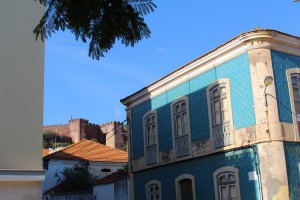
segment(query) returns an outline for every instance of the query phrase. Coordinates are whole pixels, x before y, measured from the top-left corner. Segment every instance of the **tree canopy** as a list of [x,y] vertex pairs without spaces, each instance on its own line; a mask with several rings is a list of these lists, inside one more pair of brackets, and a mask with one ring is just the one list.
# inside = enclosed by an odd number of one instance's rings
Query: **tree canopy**
[[87,161],[82,160],[77,164],[70,168],[64,168],[63,172],[58,172],[54,175],[59,179],[57,181],[64,192],[70,192],[87,191],[91,191],[93,187],[93,183],[95,182],[96,178],[96,177],[91,174],[88,170],[90,165],[91,164]]
[[153,12],[156,6],[151,0],[37,0],[42,4],[46,6],[46,11],[33,31],[33,32],[37,39],[40,37],[42,41],[43,41],[59,30],[63,31],[67,29],[71,31],[75,36],[76,40],[80,39],[84,42],[89,41],[89,56],[98,60],[107,52],[112,48],[116,40],[120,40],[125,46],[133,46],[138,42],[144,38],[149,38],[151,32],[144,20],[143,16],[152,12]]

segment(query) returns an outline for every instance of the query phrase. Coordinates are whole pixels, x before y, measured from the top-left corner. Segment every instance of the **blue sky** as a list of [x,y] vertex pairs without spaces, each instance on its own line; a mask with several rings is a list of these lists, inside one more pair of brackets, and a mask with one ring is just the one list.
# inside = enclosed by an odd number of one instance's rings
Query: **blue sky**
[[201,1],[197,0],[181,1],[154,1],[158,7],[155,12],[144,17],[151,30],[151,38],[143,40],[134,47],[124,47],[118,41],[111,51],[98,61],[88,57],[88,44],[76,41],[74,36],[68,32],[58,32],[46,41],[45,62],[44,107],[44,125],[68,123],[69,117],[87,119],[91,122],[100,124],[112,121],[125,121],[125,107],[120,103],[120,99],[124,98],[155,81],[165,75],[220,45],[239,34],[254,29],[255,27],[275,29],[290,34],[300,36],[300,3],[295,3],[291,0],[262,0],[242,1],[238,0],[216,1]]

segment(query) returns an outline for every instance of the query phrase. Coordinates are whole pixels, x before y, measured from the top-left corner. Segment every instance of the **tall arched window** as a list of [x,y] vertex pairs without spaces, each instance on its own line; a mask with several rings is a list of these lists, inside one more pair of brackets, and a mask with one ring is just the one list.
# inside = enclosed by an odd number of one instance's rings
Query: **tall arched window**
[[175,154],[176,158],[186,156],[190,154],[190,145],[191,141],[190,141],[189,110],[189,105],[188,98],[186,97],[182,97],[177,99],[171,104],[172,127],[173,133],[173,145],[175,150]]
[[230,145],[232,144],[232,138],[231,133],[232,129],[231,106],[230,94],[229,85],[229,79],[220,79],[207,88],[207,97],[209,109],[210,117],[210,122],[211,132],[213,139],[214,148],[218,148]]
[[194,200],[196,199],[195,186],[194,176],[189,174],[183,174],[178,177],[177,177],[175,181],[176,189],[176,199],[179,200]]
[[299,139],[300,133],[300,68],[292,68],[287,70],[287,78],[290,96],[291,110],[292,111],[291,113],[293,121],[295,133],[295,137]]
[[240,193],[239,182],[238,169],[230,166],[226,166],[219,169],[214,172],[214,180],[215,192],[215,196],[217,200],[236,200],[240,199]]
[[292,73],[294,74],[291,74],[291,79],[293,94],[293,98],[295,110],[297,120],[298,128],[298,135],[300,131],[300,100],[300,74],[296,73]]
[[147,165],[152,164],[154,164],[158,162],[158,143],[157,132],[158,134],[157,127],[157,112],[155,111],[148,111],[144,116],[144,131],[145,145],[146,159],[146,163]]
[[161,185],[159,181],[153,180],[151,181],[149,181],[146,185],[146,192],[147,200],[161,200]]

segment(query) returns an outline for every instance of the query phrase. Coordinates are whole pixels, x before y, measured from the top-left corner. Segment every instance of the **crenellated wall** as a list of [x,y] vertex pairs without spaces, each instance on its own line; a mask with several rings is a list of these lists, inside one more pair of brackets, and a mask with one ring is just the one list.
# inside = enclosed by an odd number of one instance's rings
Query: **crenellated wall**
[[53,132],[58,134],[58,136],[62,137],[62,140],[66,142],[72,142],[76,143],[83,139],[97,139],[101,143],[111,147],[120,149],[124,149],[125,144],[127,144],[127,140],[126,131],[123,123],[114,121],[103,124],[99,124],[89,123],[89,120],[78,118],[76,119],[70,119],[68,124],[49,125],[43,126],[43,133],[45,134]]

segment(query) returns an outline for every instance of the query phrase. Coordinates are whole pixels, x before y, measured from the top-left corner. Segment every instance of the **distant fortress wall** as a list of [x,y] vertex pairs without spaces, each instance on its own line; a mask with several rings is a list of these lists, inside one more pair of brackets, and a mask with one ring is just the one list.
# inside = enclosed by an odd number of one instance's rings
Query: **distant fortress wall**
[[123,123],[114,121],[103,124],[99,124],[89,123],[89,120],[79,118],[75,119],[71,118],[68,124],[46,125],[43,128],[43,134],[54,133],[61,137],[63,141],[76,143],[83,139],[97,139],[101,143],[107,145],[107,146],[124,150],[124,148],[127,143],[127,137],[125,128]]

